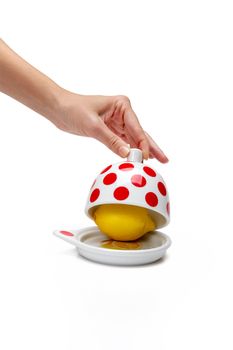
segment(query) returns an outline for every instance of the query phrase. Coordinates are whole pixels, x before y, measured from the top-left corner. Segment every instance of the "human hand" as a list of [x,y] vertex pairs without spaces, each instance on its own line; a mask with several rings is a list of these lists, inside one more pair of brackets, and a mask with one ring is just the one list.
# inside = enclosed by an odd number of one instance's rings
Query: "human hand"
[[142,128],[128,98],[124,96],[89,96],[79,95],[68,91],[60,87],[45,75],[26,62],[12,50],[0,39],[0,91],[14,98],[51,121],[59,128],[67,132],[83,136],[93,137],[102,142],[114,152],[122,157],[126,157],[129,152],[129,147],[140,148],[143,152],[143,158],[156,158],[163,163],[169,161],[162,151],[154,141]]
[[100,141],[117,154],[122,157],[127,157],[130,147],[141,148],[144,159],[155,158],[163,163],[167,163],[168,159],[149,134],[144,131],[141,126],[136,115],[131,107],[130,100],[125,96],[89,96],[79,95],[62,89],[59,99],[59,105],[58,110],[50,120],[61,130],[74,134],[82,136],[92,137]]

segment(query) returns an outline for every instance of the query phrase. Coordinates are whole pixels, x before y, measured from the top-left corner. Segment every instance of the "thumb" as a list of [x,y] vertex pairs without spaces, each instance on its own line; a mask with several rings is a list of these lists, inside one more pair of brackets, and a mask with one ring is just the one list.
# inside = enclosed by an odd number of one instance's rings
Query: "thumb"
[[123,158],[126,157],[129,153],[130,149],[129,145],[114,133],[103,123],[94,137],[104,144],[111,150],[115,153]]

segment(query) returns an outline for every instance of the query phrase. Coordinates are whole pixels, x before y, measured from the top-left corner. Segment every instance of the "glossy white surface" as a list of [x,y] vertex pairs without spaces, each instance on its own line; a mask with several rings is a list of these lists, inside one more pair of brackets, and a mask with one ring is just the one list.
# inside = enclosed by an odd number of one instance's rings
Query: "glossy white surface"
[[107,235],[102,234],[96,226],[90,227],[79,230],[70,230],[69,232],[75,236],[68,236],[63,233],[65,231],[54,231],[54,234],[58,237],[76,246],[80,255],[96,262],[113,265],[121,265],[128,266],[148,264],[158,260],[164,256],[171,243],[170,237],[158,231],[156,231],[149,233],[139,240],[141,247],[139,250],[117,250],[102,248],[100,243],[104,240],[108,239]]
[[[147,161],[142,162],[138,162],[141,151],[137,150],[132,150],[129,158],[133,159],[131,162],[126,159],[113,164],[108,164],[104,166],[102,170],[97,176],[89,192],[87,199],[85,210],[86,214],[91,218],[97,206],[107,204],[112,204],[133,205],[143,207],[150,211],[150,213],[156,223],[156,227],[159,229],[169,224],[170,220],[170,207],[169,196],[165,181],[155,168],[149,165]],[[115,195],[115,191],[122,188],[129,192],[125,199],[119,200]],[[143,186],[134,185],[132,180],[134,177],[143,179],[144,183]],[[115,181],[110,184],[105,184],[106,177],[115,175]],[[96,190],[98,193],[97,197],[93,202],[92,197]],[[147,195],[152,196],[152,204],[147,199]],[[161,184],[165,192],[159,190]],[[129,166],[127,170],[120,168]],[[155,198],[157,200],[153,203]]]

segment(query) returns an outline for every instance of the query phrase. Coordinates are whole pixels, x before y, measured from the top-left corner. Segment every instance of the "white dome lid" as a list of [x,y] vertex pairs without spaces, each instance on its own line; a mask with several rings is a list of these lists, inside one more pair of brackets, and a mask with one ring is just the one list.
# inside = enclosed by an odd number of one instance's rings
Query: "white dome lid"
[[168,192],[163,178],[152,168],[144,164],[143,161],[142,151],[138,149],[131,149],[129,154],[127,160],[114,164],[108,166],[98,175],[91,188],[87,201],[85,211],[88,216],[92,218],[94,212],[97,206],[105,204],[121,204],[134,205],[148,209],[158,228],[165,226],[170,222],[170,208]]

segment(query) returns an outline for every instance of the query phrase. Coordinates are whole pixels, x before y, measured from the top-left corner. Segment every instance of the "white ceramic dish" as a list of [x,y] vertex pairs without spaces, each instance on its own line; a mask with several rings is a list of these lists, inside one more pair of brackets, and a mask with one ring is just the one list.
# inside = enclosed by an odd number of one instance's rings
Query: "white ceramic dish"
[[163,257],[171,244],[170,238],[165,234],[158,231],[154,231],[147,234],[137,241],[141,244],[141,248],[137,250],[118,250],[101,247],[101,242],[109,238],[107,236],[101,233],[97,226],[93,226],[78,230],[61,231],[57,230],[53,232],[56,236],[76,246],[80,255],[90,260],[101,263],[113,265],[126,265],[124,266],[141,265],[151,263]]

